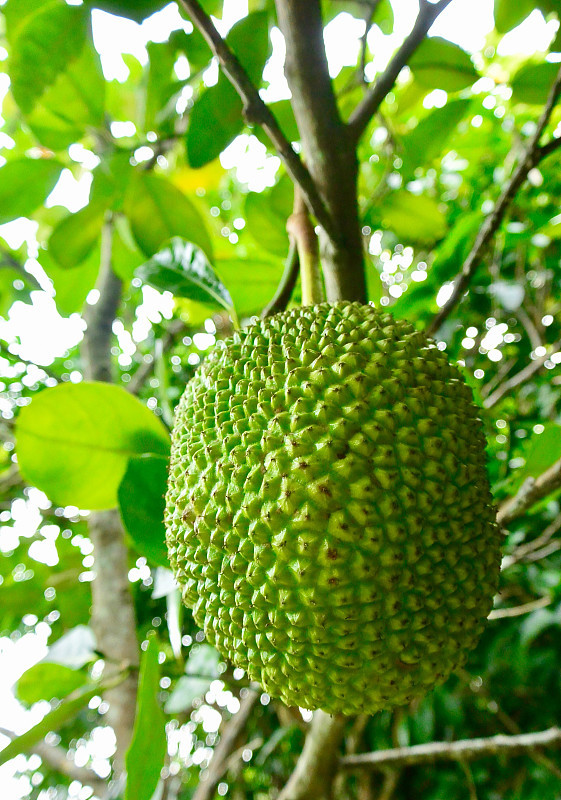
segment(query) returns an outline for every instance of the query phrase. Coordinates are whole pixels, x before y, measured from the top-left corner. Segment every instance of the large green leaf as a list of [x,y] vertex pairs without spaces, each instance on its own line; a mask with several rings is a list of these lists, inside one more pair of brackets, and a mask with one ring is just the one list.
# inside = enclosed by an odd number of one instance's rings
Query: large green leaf
[[98,509],[111,508],[117,506],[117,491],[131,457],[145,453],[168,455],[168,436],[162,424],[141,402],[121,388],[113,385],[95,382],[85,382],[78,384],[62,384],[52,389],[45,390],[35,396],[30,404],[21,410],[16,427],[18,461],[22,474],[26,480],[44,491],[53,501],[63,505],[73,505],[83,508]]
[[465,116],[471,104],[469,99],[458,98],[450,101],[441,108],[432,111],[420,121],[418,125],[402,139],[402,145],[404,149],[404,161],[407,169],[411,171],[442,154],[444,147],[457,125]]
[[158,783],[166,752],[165,718],[158,701],[160,672],[159,667],[159,648],[157,639],[153,635],[148,638],[148,646],[142,657],[140,671],[137,707],[132,740],[126,755],[127,782],[124,796],[126,800],[151,800]]
[[19,699],[29,705],[42,700],[62,699],[81,687],[89,680],[86,673],[59,663],[40,662],[24,672],[17,683],[16,692]]
[[98,203],[90,203],[85,207],[63,219],[54,229],[49,239],[49,252],[61,268],[71,269],[82,264],[94,248],[100,236],[106,211],[105,206]]
[[383,226],[390,229],[405,243],[412,242],[431,243],[442,238],[446,232],[446,220],[436,200],[425,195],[415,195],[405,190],[401,190],[390,194],[384,201],[382,212]]
[[86,5],[103,10],[116,15],[125,17],[141,23],[144,19],[160,10],[167,4],[168,0],[86,0]]
[[243,318],[260,313],[263,308],[272,298],[276,290],[282,275],[284,267],[281,259],[274,259],[266,254],[262,259],[257,257],[222,259],[216,260],[216,269],[231,294],[238,317]]
[[69,6],[62,0],[40,0],[32,4],[28,0],[8,0],[4,10],[7,23],[7,36],[11,47],[9,69],[12,95],[24,113],[30,113],[46,89],[54,84],[59,74],[65,72],[70,64],[77,59],[85,43],[88,16],[84,6]]
[[161,456],[143,456],[130,459],[118,491],[119,508],[124,525],[139,553],[147,558],[151,564],[169,567],[169,562],[165,540],[164,514],[168,469],[168,460]]
[[288,251],[289,240],[286,226],[293,207],[293,188],[289,179],[284,176],[271,190],[260,193],[254,192],[248,193],[245,204],[245,214],[247,230],[259,245],[267,251],[276,255],[285,256]]
[[50,159],[42,159],[22,158],[7,162],[0,170],[0,224],[21,217],[28,217],[43,203],[54,187],[58,180],[63,166],[57,161]]
[[551,86],[559,70],[559,63],[533,63],[527,64],[520,68],[513,78],[511,83],[513,94],[513,99],[518,102],[539,105],[543,105],[547,100]]
[[174,237],[169,244],[155,255],[138,270],[138,276],[145,282],[162,291],[169,291],[176,296],[211,305],[231,309],[233,304],[228,291],[218,278],[202,250],[178,237]]
[[438,88],[450,92],[457,91],[472,85],[479,77],[468,53],[457,45],[439,37],[426,38],[409,61],[409,65],[412,70],[417,81],[426,88],[433,89]]
[[70,270],[58,265],[48,251],[39,250],[38,260],[47,275],[51,279],[55,293],[55,301],[59,312],[63,315],[69,315],[80,311],[90,290],[94,288],[99,271],[100,261],[99,249],[95,248],[81,265]]
[[494,0],[494,16],[496,29],[501,33],[506,33],[521,23],[536,7],[534,0],[518,0],[514,2],[511,0]]
[[[226,77],[221,73],[217,84],[202,92],[191,110],[186,142],[188,161],[192,167],[199,168],[216,158],[242,130],[244,126],[241,101]],[[269,51],[268,14],[264,12],[254,12],[236,23],[227,36],[228,43],[243,65],[254,84],[261,83],[261,74]]]
[[41,143],[50,149],[57,150],[65,149],[72,143],[80,140],[89,129],[102,128],[104,124],[105,83],[101,69],[100,60],[91,42],[87,41],[79,57],[70,62],[66,71],[59,74],[53,84],[46,89],[27,117],[28,124]]
[[124,209],[129,220],[134,238],[141,249],[149,256],[154,255],[166,241],[175,236],[179,236],[201,247],[210,259],[212,256],[212,244],[207,228],[198,210],[178,188],[165,178],[142,171],[137,173],[130,182],[125,198]]

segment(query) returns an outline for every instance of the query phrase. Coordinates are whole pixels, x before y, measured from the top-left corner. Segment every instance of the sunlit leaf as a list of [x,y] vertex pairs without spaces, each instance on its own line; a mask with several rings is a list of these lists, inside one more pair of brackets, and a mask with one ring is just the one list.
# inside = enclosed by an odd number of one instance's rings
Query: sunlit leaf
[[85,207],[63,219],[54,229],[49,239],[49,252],[59,266],[65,269],[71,269],[81,265],[94,248],[100,236],[105,216],[105,206],[89,202]]
[[511,83],[514,101],[530,104],[542,105],[546,102],[553,82],[559,70],[559,64],[542,62],[543,63],[532,63],[524,65],[514,76]]
[[534,0],[517,0],[517,2],[512,2],[512,0],[494,0],[494,16],[496,29],[501,33],[506,33],[521,23],[535,8],[535,4]]
[[41,159],[23,158],[10,161],[0,169],[0,224],[19,217],[29,217],[51,192],[57,182],[63,166],[57,161],[50,159]]
[[449,92],[454,92],[472,85],[479,78],[479,74],[475,68],[469,54],[457,45],[439,37],[428,37],[420,46],[409,61],[409,65],[419,83],[429,89],[439,88]]
[[78,384],[63,384],[37,394],[29,405],[21,410],[16,427],[18,462],[22,473],[26,480],[44,491],[52,500],[61,504],[93,509],[111,508],[117,506],[117,490],[131,457],[145,453],[168,455],[168,436],[161,422],[138,400],[120,387],[96,382]]
[[165,178],[145,172],[138,172],[131,181],[126,195],[124,207],[136,242],[146,255],[153,256],[167,240],[177,235],[201,247],[208,257],[212,258],[212,246],[210,237],[203,219],[194,204],[175,186]]
[[67,696],[72,692],[81,687],[89,680],[87,674],[79,670],[60,664],[45,662],[40,662],[24,672],[18,681],[16,687],[17,698],[26,704],[31,705],[43,699],[49,701],[54,698],[61,699]]
[[436,200],[425,195],[415,195],[405,190],[401,190],[388,195],[383,204],[382,215],[384,226],[394,231],[402,242],[412,242],[431,243],[443,237],[446,232],[446,220]]

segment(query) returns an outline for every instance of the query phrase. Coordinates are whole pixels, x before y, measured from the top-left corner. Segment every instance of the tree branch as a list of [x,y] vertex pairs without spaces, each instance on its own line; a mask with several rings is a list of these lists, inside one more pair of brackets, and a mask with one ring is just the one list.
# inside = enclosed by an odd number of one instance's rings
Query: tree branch
[[437,742],[355,755],[344,756],[340,761],[340,768],[345,769],[353,769],[360,768],[382,770],[395,766],[408,766],[432,764],[439,761],[469,761],[488,756],[522,754],[537,747],[548,747],[555,748],[561,746],[561,728],[553,727],[544,731],[515,735],[507,735],[501,734],[486,738],[477,738],[452,742]]
[[533,360],[528,365],[498,386],[483,402],[483,406],[487,409],[491,408],[495,405],[512,390],[526,381],[542,368],[549,359],[561,349],[561,340],[553,344],[553,349],[548,353]]
[[323,26],[320,0],[276,0],[278,22],[286,42],[286,57],[285,70],[292,96],[292,106],[301,137],[305,161],[333,224],[333,229],[320,236],[321,251],[327,298],[331,301],[344,299],[365,302],[367,297],[364,269],[363,246],[359,218],[356,186],[358,171],[355,143],[350,138],[347,127],[341,120],[329,73],[323,38]]
[[371,89],[350,116],[348,126],[352,138],[356,143],[361,137],[369,123],[376,113],[387,95],[391,91],[400,72],[424,39],[433,23],[451,0],[442,0],[433,4],[421,1],[420,10],[412,30],[393,57],[383,73],[379,75]]
[[[95,579],[92,584],[92,622],[98,647],[108,661],[116,665],[134,667],[121,684],[105,693],[105,698],[109,704],[108,721],[114,730],[117,744],[113,765],[115,775],[118,779],[124,769],[124,756],[131,739],[136,707],[138,651],[135,612],[128,577],[128,556],[122,525],[117,510],[93,512],[89,518],[89,533],[94,547],[95,567]],[[111,236],[112,224],[107,222],[102,233],[101,266],[98,287],[100,294],[96,304],[87,308],[84,314],[87,324],[82,347],[85,377],[90,380],[110,381],[112,373],[111,344],[113,323],[121,301],[122,283],[112,270],[111,259]]]
[[426,329],[429,336],[434,335],[459,301],[466,290],[484,253],[502,222],[508,208],[530,171],[544,156],[544,147],[539,147],[539,141],[549,121],[552,112],[561,91],[561,68],[560,68],[550,90],[546,104],[534,132],[527,145],[511,177],[503,189],[492,211],[485,219],[479,231],[473,246],[466,259],[459,274],[455,279],[452,294]]
[[544,596],[537,599],[518,606],[493,609],[487,617],[488,620],[493,620],[521,616],[532,612],[533,611],[550,605],[552,601],[551,597]]
[[536,503],[561,487],[561,458],[536,478],[528,477],[516,494],[504,502],[500,507],[497,514],[497,523],[504,526],[522,515]]
[[321,711],[316,711],[306,738],[304,747],[295,769],[288,782],[280,794],[278,800],[314,800],[325,797],[329,798],[333,787],[333,781],[338,765],[336,753],[342,739],[346,718],[340,715],[336,716],[331,716]]
[[260,96],[258,91],[249,78],[243,66],[220,35],[210,17],[203,9],[197,0],[178,0],[205,39],[227,77],[238,93],[244,104],[244,117],[251,123],[259,124],[268,135],[293,182],[300,186],[308,207],[319,223],[330,236],[335,236],[335,231],[332,221],[312,177],[284,135],[275,117]]
[[220,740],[214,752],[205,776],[199,783],[193,795],[192,800],[210,800],[214,798],[217,785],[228,768],[229,758],[234,749],[237,740],[247,723],[260,694],[260,688],[250,687],[241,702],[239,711],[224,725],[220,735]]
[[[143,361],[132,376],[130,381],[126,386],[127,391],[133,394],[138,394],[147,379],[154,371],[155,359],[148,361]],[[180,335],[185,329],[185,325],[181,319],[176,319],[171,321],[162,340],[162,349],[163,353],[167,353],[171,347],[175,344]]]

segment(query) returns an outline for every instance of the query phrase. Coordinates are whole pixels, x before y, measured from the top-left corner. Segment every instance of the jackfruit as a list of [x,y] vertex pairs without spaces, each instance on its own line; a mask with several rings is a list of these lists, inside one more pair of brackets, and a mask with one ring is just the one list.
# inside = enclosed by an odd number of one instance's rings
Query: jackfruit
[[393,708],[423,695],[461,665],[480,637],[497,588],[501,540],[486,474],[485,443],[477,410],[461,373],[427,337],[408,323],[366,305],[343,302],[298,308],[255,323],[216,346],[186,388],[176,412],[166,510],[167,542],[171,564],[186,603],[211,644],[272,696],[290,705],[348,714]]

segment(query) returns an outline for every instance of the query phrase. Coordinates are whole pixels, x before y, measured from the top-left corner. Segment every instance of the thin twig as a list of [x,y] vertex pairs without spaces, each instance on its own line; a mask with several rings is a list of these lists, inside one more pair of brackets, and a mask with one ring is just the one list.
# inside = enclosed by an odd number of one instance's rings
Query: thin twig
[[214,752],[204,778],[199,783],[193,795],[193,800],[211,800],[215,795],[216,788],[220,780],[228,768],[229,758],[233,751],[237,740],[247,723],[260,694],[259,688],[250,687],[240,704],[240,708],[224,726],[220,735],[220,740]]
[[297,282],[299,273],[299,263],[298,252],[295,241],[291,241],[283,273],[281,280],[273,297],[270,301],[264,308],[261,314],[262,319],[285,310],[290,300]]
[[440,761],[469,761],[494,755],[510,755],[523,754],[537,747],[561,748],[561,728],[553,727],[547,730],[510,736],[502,734],[486,738],[478,738],[448,742],[436,742],[355,755],[344,756],[340,760],[340,768],[345,769],[355,769],[360,768],[378,770],[382,770],[394,765],[406,766],[430,764]]
[[401,70],[407,63],[413,54],[422,42],[434,22],[451,0],[442,0],[433,4],[423,2],[413,28],[384,71],[376,80],[372,88],[351,114],[348,124],[350,135],[356,143],[365,131],[369,123],[392,88]]
[[523,184],[532,168],[551,151],[539,146],[539,141],[549,121],[561,90],[561,68],[560,68],[550,90],[546,104],[536,127],[515,169],[500,195],[492,211],[485,219],[477,235],[475,242],[466,259],[459,274],[455,279],[452,293],[427,328],[427,333],[432,336],[436,333],[464,294],[484,253],[502,222],[507,210],[521,185]]
[[372,27],[375,14],[380,4],[381,0],[373,0],[364,19],[365,25],[365,29],[360,41],[360,55],[359,78],[361,83],[366,83],[365,69],[366,65],[366,56],[368,35]]
[[553,598],[545,596],[518,606],[505,608],[493,609],[487,617],[488,620],[493,620],[521,616],[530,613],[535,610],[546,607],[551,604]]
[[[126,386],[127,391],[133,394],[138,394],[142,388],[145,382],[154,370],[155,360],[153,357],[152,360],[142,362],[133,375],[130,381]],[[176,319],[171,322],[162,340],[162,351],[165,355],[177,341],[179,334],[183,332],[185,325],[182,320]]]
[[503,526],[517,518],[539,501],[561,487],[561,458],[535,479],[531,477],[524,482],[514,497],[510,498],[501,505],[497,514],[497,522]]
[[552,345],[552,350],[548,353],[533,360],[524,368],[507,380],[498,386],[496,390],[485,399],[483,404],[484,408],[489,409],[495,405],[513,389],[520,385],[529,379],[544,366],[545,362],[551,359],[551,357],[561,350],[561,339]]
[[331,238],[336,238],[336,232],[331,219],[309,172],[286,138],[272,112],[262,99],[239,60],[219,33],[210,17],[196,0],[179,0],[180,5],[185,9],[217,58],[225,74],[238,93],[244,105],[244,117],[250,123],[259,124],[270,139],[293,181],[300,186],[310,211]]
[[561,527],[561,515],[558,515],[545,529],[542,534],[534,539],[516,547],[512,554],[506,555],[503,559],[501,565],[501,570],[505,570],[517,563],[521,561],[534,561],[547,556],[549,553],[544,552],[550,544],[556,545],[555,550],[561,548],[561,541],[550,542],[552,538]]
[[[94,770],[76,765],[68,756],[67,749],[57,745],[50,745],[44,741],[36,743],[28,752],[38,754],[42,760],[57,772],[72,780],[76,780],[84,785],[88,785],[95,789],[101,788],[105,785],[106,781],[99,776]],[[14,732],[4,728],[0,728],[0,734],[12,740],[18,735]]]

